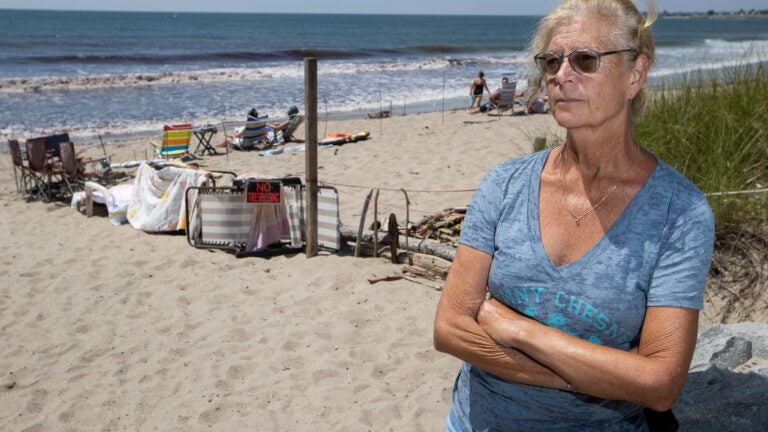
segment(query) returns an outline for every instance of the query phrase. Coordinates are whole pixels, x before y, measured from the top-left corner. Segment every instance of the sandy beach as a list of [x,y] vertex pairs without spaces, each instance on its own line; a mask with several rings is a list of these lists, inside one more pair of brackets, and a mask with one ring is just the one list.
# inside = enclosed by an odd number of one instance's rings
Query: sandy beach
[[[5,247],[0,264],[0,431],[162,430],[371,431],[440,431],[450,403],[450,391],[460,361],[432,349],[432,321],[440,291],[405,280],[369,284],[368,278],[400,273],[401,267],[376,258],[355,258],[349,248],[309,259],[302,254],[264,258],[236,258],[228,253],[191,248],[183,235],[148,234],[124,225],[115,228],[103,217],[88,218],[63,204],[24,201],[14,189],[10,156],[0,158],[4,181],[0,185],[0,238]],[[370,140],[319,150],[319,181],[338,185],[342,224],[356,228],[368,188],[408,189],[411,202],[410,220],[469,202],[472,190],[493,165],[530,152],[533,137],[559,133],[550,115],[499,118],[456,111],[380,119],[320,122],[319,133],[371,131]],[[200,161],[206,168],[277,176],[304,175],[304,152],[293,152],[264,158],[253,152],[236,152],[226,156],[209,156]],[[401,223],[406,217],[402,192],[381,190],[378,217],[394,212]],[[130,160],[152,150],[147,142],[106,146],[115,162]],[[92,146],[85,153],[97,156],[102,150]]]
[[[432,346],[432,320],[440,291],[405,280],[368,284],[367,278],[399,273],[401,268],[382,259],[353,257],[351,249],[307,259],[303,254],[270,258],[243,258],[189,247],[183,235],[148,234],[124,225],[115,228],[103,217],[88,218],[61,204],[24,201],[14,189],[10,156],[2,158],[1,231],[6,250],[0,263],[0,404],[1,431],[168,430],[439,430],[446,415],[458,360],[436,352]],[[339,186],[342,224],[356,227],[368,187],[414,190],[472,190],[492,165],[530,151],[532,138],[555,127],[550,115],[499,118],[456,111],[372,120],[320,123],[318,133],[371,131],[371,140],[319,150],[319,181],[358,187]],[[279,176],[304,174],[304,152],[263,157],[254,152],[238,152],[225,156],[206,157],[201,161],[207,168]],[[450,206],[467,206],[472,192],[410,193],[412,220]],[[378,217],[394,212],[400,221],[406,220],[402,192],[381,191]],[[125,145],[107,145],[114,162],[129,160],[152,149],[146,141]],[[88,148],[85,153],[99,155],[101,148]]]

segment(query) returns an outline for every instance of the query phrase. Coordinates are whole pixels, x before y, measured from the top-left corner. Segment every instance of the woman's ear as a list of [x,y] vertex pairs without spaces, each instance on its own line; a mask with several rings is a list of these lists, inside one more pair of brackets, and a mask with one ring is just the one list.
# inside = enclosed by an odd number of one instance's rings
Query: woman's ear
[[639,55],[634,61],[630,75],[629,80],[627,99],[633,99],[638,94],[645,84],[650,63],[648,57],[644,55]]

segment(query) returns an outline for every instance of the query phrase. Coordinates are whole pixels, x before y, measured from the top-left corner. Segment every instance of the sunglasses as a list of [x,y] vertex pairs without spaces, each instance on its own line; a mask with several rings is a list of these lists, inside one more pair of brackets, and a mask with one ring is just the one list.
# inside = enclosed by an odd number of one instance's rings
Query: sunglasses
[[[598,52],[588,49],[580,49],[570,52],[567,56],[568,62],[573,70],[580,74],[588,74],[595,73],[598,69],[600,65],[600,60],[603,56],[627,52],[636,51],[633,49],[626,49],[602,52]],[[559,70],[566,57],[564,53],[542,52],[534,56],[535,63],[540,71],[545,74],[551,75],[555,75]]]

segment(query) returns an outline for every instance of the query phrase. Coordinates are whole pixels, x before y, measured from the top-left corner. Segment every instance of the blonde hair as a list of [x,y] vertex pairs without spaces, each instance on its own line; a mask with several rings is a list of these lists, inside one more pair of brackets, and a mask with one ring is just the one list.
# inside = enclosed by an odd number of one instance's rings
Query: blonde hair
[[[577,14],[581,15],[588,14],[596,15],[601,18],[608,37],[615,45],[612,49],[633,49],[634,51],[625,54],[635,59],[642,54],[649,59],[648,68],[652,65],[655,59],[655,45],[652,33],[651,27],[657,16],[654,0],[647,0],[648,11],[646,16],[642,15],[631,0],[563,0],[560,5],[540,21],[536,32],[530,46],[531,55],[547,50],[556,29],[566,20]],[[632,101],[630,122],[634,122],[642,113],[646,100],[646,92],[643,87]],[[529,88],[527,96],[529,105],[533,101],[540,90],[544,79],[544,74],[537,70],[534,73],[533,85]]]

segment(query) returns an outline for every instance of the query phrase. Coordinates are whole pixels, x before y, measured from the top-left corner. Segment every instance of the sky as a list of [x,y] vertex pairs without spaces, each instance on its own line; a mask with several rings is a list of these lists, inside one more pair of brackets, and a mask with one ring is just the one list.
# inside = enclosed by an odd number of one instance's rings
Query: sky
[[[0,0],[0,9],[104,10],[137,11],[208,12],[250,12],[281,13],[285,12],[326,13],[454,14],[467,15],[475,14],[484,15],[545,15],[559,0],[526,1],[522,0],[484,0],[480,2],[468,2],[464,0],[386,0],[382,1],[340,0],[285,0],[281,1],[245,0],[131,0],[127,1],[107,0]],[[659,10],[688,12],[693,11],[737,11],[741,9],[768,9],[768,5],[765,0],[657,0],[657,6]],[[640,8],[645,9],[645,1],[638,1]]]

